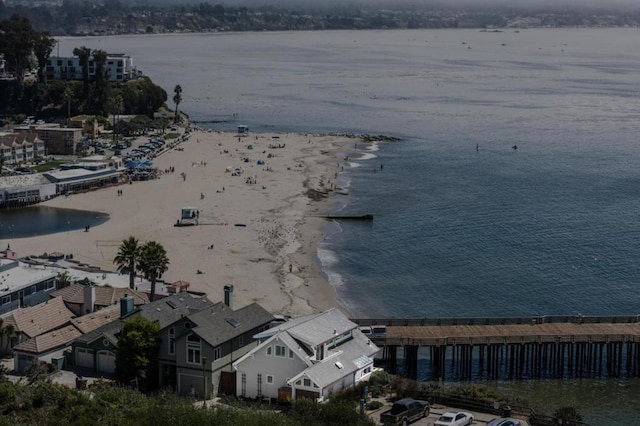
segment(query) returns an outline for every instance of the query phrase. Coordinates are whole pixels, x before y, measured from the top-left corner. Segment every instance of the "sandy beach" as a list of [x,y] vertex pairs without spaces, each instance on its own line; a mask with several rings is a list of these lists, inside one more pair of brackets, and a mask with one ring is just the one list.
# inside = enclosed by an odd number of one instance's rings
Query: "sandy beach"
[[[324,196],[334,188],[344,155],[356,140],[347,137],[286,134],[249,134],[243,137],[230,133],[192,131],[188,140],[179,145],[180,150],[169,150],[154,159],[154,164],[162,173],[159,179],[138,182],[50,200],[44,205],[109,213],[111,220],[86,232],[80,230],[36,237],[0,241],[0,245],[9,244],[20,256],[55,251],[72,254],[76,260],[108,270],[115,270],[113,259],[121,242],[131,235],[143,242],[153,240],[163,245],[170,260],[169,268],[162,278],[165,282],[184,280],[191,283],[190,290],[205,292],[214,302],[222,299],[224,285],[234,284],[234,307],[240,307],[255,301],[273,313],[296,316],[320,311],[336,305],[334,289],[322,276],[315,259],[317,243],[322,239],[322,228],[326,220],[317,216],[330,208],[331,199]],[[174,227],[183,206],[195,206],[199,213],[198,226]],[[238,166],[243,173],[233,173]],[[321,196],[314,196],[314,190],[319,191]],[[174,172],[163,173],[172,167]]]

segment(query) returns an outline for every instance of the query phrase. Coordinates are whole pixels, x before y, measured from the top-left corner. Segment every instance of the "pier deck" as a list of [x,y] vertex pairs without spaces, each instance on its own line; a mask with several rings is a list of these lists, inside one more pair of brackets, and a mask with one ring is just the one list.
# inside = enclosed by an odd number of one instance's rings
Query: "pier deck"
[[[361,326],[369,326],[378,331],[370,334],[370,339],[383,349],[382,364],[393,373],[397,373],[397,350],[402,347],[404,354],[404,375],[414,378],[418,378],[418,365],[426,365],[430,377],[435,380],[443,380],[447,377],[456,380],[468,380],[477,378],[497,380],[504,379],[582,377],[640,377],[640,316],[589,317],[580,316],[567,316],[506,318],[352,319]],[[422,357],[418,352],[422,347]]]

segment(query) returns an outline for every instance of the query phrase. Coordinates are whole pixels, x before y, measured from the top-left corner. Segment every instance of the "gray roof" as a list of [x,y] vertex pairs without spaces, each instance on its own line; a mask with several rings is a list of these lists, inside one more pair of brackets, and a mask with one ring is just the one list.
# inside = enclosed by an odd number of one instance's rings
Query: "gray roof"
[[153,321],[157,321],[160,325],[161,329],[170,325],[182,317],[199,311],[213,305],[211,301],[205,297],[197,297],[183,292],[161,299],[140,307],[127,317],[123,319],[117,319],[75,339],[74,342],[89,343],[100,337],[104,336],[115,344],[117,341],[117,335],[122,327],[125,319],[137,315],[141,315]]
[[357,324],[350,321],[342,312],[335,308],[333,308],[319,314],[310,315],[292,320],[258,334],[254,337],[261,339],[268,337],[282,331],[287,331],[294,338],[310,346],[316,346],[333,339],[336,335],[340,335],[350,330],[357,328]]
[[220,302],[210,307],[189,316],[189,319],[196,324],[192,331],[212,346],[216,346],[233,338],[248,332],[256,328],[270,323],[275,317],[258,304],[254,303],[235,311]]
[[343,343],[330,352],[335,352],[323,360],[304,370],[305,375],[322,388],[335,382],[346,376],[350,375],[372,361],[373,356],[380,349],[374,344],[362,333],[358,329],[352,331],[353,339]]
[[157,300],[150,304],[141,306],[134,312],[160,324],[162,330],[184,316],[189,316],[204,309],[214,306],[214,302],[205,297],[200,297],[194,296],[189,293],[181,292],[159,300]]
[[73,340],[76,342],[87,344],[92,342],[99,338],[106,338],[112,342],[115,345],[117,341],[117,335],[124,324],[124,321],[121,319],[116,319],[88,333],[86,333]]

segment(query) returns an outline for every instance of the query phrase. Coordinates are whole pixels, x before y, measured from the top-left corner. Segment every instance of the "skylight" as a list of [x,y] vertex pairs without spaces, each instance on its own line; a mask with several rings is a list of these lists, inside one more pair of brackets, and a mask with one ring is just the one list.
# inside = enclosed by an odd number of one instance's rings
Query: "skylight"
[[335,364],[338,369],[342,369],[344,368],[342,363],[338,361],[336,362],[335,363]]
[[228,318],[226,321],[235,328],[239,327],[240,326],[240,322],[234,318]]

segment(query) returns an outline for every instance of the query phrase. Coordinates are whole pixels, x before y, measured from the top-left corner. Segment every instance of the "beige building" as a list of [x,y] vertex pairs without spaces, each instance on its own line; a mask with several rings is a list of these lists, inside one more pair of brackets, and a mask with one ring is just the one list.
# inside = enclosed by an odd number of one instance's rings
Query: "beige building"
[[30,162],[38,158],[43,158],[45,154],[45,143],[40,139],[36,133],[8,133],[10,134],[0,135],[0,155],[5,165],[12,164],[18,164],[26,162]]
[[87,135],[93,139],[97,139],[100,132],[104,130],[104,126],[99,124],[95,116],[85,115],[79,115],[70,118],[69,123],[69,128],[80,128],[83,135]]
[[43,125],[38,125],[22,126],[14,128],[14,132],[25,134],[33,133],[37,134],[38,138],[44,142],[45,151],[45,155],[76,155],[77,146],[81,143],[82,133],[82,129],[76,128],[62,128],[57,124],[47,124]]

